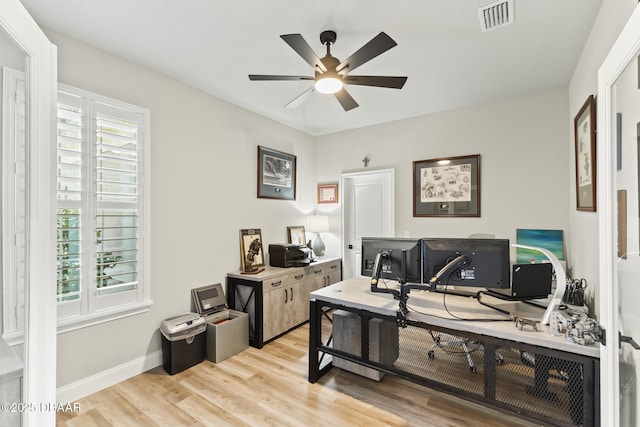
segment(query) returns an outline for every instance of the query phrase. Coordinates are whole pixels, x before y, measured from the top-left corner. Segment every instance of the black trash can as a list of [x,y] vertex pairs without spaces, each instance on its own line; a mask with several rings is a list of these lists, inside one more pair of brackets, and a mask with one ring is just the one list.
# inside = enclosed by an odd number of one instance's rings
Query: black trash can
[[163,367],[167,373],[172,375],[191,367],[203,361],[205,357],[206,347],[206,336],[205,332],[207,327],[205,319],[201,315],[194,313],[189,313],[182,315],[173,317],[162,321],[160,329],[161,333],[163,358]]

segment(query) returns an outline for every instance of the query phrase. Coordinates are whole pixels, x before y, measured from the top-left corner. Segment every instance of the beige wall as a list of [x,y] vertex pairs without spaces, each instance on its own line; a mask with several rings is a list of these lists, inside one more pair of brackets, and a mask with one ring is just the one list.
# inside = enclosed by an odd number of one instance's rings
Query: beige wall
[[601,65],[625,24],[638,4],[637,0],[604,0],[580,59],[572,77],[569,87],[569,121],[570,137],[568,145],[570,152],[570,203],[569,207],[570,223],[570,238],[568,242],[570,250],[571,272],[574,277],[587,279],[590,286],[588,290],[590,306],[596,314],[598,310],[597,305],[599,266],[598,249],[598,212],[584,212],[576,210],[575,177],[575,154],[573,120],[589,95],[597,96],[597,85],[598,71]]
[[[286,226],[302,224],[304,214],[315,208],[315,184],[314,141],[312,137],[232,105],[156,73],[55,33],[47,33],[58,48],[59,82],[145,107],[151,110],[151,297],[154,302],[149,313],[58,335],[58,388],[161,349],[158,327],[162,319],[190,311],[190,288],[224,281],[226,273],[239,267],[239,228],[261,228],[265,244],[286,241]],[[257,199],[256,194],[258,144],[296,155],[298,160],[298,196],[296,201]]]
[[[597,68],[636,4],[634,0],[605,0],[593,32],[569,88],[558,88],[516,96],[481,105],[315,138],[242,109],[163,76],[60,35],[47,33],[58,47],[59,81],[151,109],[151,184],[152,298],[155,302],[149,313],[58,335],[58,387],[74,383],[160,350],[158,327],[162,319],[189,310],[189,289],[209,283],[223,282],[226,272],[238,268],[238,229],[260,226],[266,244],[286,241],[286,226],[303,224],[305,214],[315,209],[315,186],[317,182],[338,182],[341,172],[361,169],[365,154],[371,157],[370,169],[392,167],[396,170],[396,234],[400,236],[463,236],[473,232],[489,232],[515,240],[515,228],[555,228],[565,230],[571,271],[593,283],[597,278],[597,214],[575,213],[572,124],[575,113],[588,94],[596,91]],[[417,160],[478,153],[482,155],[482,216],[478,218],[437,219],[412,217],[412,161]],[[256,199],[256,145],[261,145],[298,155],[298,199],[293,202]],[[340,254],[339,206],[331,206],[333,232],[325,238],[329,253]]]
[[[336,134],[319,137],[317,166],[319,181],[337,180],[342,171],[356,169],[362,166],[361,159],[367,155],[372,159],[368,168],[393,168],[395,172],[395,236],[434,237],[454,236],[463,237],[476,232],[490,233],[515,241],[516,228],[568,229],[567,192],[569,154],[566,145],[568,139],[567,118],[567,88],[558,88],[513,97],[489,103]],[[481,218],[413,218],[413,161],[471,154],[481,154]],[[339,245],[338,238],[328,241]],[[339,229],[333,233],[339,237]]]

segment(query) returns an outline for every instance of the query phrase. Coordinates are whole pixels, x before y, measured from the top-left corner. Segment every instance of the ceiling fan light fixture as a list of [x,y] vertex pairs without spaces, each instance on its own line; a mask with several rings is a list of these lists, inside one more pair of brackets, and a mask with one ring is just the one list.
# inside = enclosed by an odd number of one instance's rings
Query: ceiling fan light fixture
[[334,76],[328,76],[326,77],[318,78],[315,83],[315,89],[319,92],[325,94],[333,94],[339,91],[343,88],[343,83],[341,79]]

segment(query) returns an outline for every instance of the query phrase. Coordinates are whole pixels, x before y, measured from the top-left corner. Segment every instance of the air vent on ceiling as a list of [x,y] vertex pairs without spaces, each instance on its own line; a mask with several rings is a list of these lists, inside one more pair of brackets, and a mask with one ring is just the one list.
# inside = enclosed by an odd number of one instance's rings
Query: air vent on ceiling
[[502,0],[480,7],[478,10],[481,28],[483,32],[497,28],[514,22],[514,13],[513,0]]

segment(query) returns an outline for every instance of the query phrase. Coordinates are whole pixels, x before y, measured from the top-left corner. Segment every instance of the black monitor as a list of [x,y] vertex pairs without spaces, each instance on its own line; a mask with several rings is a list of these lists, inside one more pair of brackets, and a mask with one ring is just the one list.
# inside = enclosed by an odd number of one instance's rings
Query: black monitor
[[421,240],[408,238],[376,237],[362,237],[361,266],[361,274],[369,277],[380,278],[395,280],[401,283],[421,283]]
[[448,238],[423,238],[422,242],[423,260],[423,283],[429,283],[431,290],[437,290],[438,285],[466,286],[484,288],[510,288],[510,264],[509,239]]

